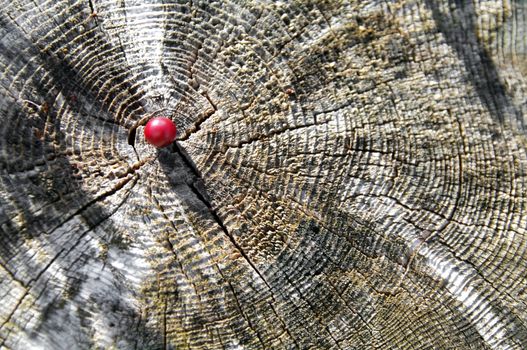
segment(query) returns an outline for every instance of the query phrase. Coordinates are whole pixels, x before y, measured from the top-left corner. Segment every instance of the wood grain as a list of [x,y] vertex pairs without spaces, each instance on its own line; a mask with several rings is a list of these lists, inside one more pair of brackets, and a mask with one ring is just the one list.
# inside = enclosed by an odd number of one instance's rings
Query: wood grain
[[[199,1],[14,1],[0,2],[0,349],[522,349],[527,347],[527,26],[527,5],[522,1]],[[144,142],[143,127],[150,116],[170,116],[179,127],[177,143],[159,151]]]

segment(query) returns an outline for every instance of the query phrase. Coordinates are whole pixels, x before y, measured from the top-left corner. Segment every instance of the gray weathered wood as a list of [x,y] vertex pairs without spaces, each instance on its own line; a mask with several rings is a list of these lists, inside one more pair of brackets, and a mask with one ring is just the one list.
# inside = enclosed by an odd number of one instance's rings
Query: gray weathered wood
[[[522,1],[246,1],[50,1],[2,0],[0,10],[0,349],[527,349],[527,50],[526,3]],[[178,143],[158,151],[144,142],[142,125],[152,115],[169,115],[179,126]]]

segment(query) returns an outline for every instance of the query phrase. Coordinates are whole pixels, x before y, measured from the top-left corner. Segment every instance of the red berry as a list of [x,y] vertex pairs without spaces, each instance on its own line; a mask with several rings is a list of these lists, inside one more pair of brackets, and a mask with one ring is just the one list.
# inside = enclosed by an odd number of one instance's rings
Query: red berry
[[168,118],[164,117],[157,117],[149,120],[146,125],[144,132],[145,137],[148,143],[160,148],[170,145],[176,138],[176,127],[174,123]]

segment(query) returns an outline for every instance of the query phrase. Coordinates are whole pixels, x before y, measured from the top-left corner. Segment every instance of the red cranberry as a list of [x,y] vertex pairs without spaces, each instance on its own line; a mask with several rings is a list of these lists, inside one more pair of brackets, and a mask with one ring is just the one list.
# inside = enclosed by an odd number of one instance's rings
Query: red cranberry
[[145,137],[148,143],[160,148],[170,145],[176,138],[176,127],[174,123],[168,118],[164,117],[157,117],[149,120],[146,125],[144,132]]

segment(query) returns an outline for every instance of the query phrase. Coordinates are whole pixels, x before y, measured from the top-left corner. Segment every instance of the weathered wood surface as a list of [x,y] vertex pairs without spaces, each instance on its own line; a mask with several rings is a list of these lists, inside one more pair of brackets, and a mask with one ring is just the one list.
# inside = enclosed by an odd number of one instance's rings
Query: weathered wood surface
[[[192,1],[175,4],[158,1],[2,1],[0,8],[0,349],[516,349],[527,348],[527,144],[526,140],[527,82],[526,2],[522,1],[328,1],[302,2]],[[177,146],[157,151],[145,143],[142,133],[145,118],[157,114],[171,116],[180,128]]]

